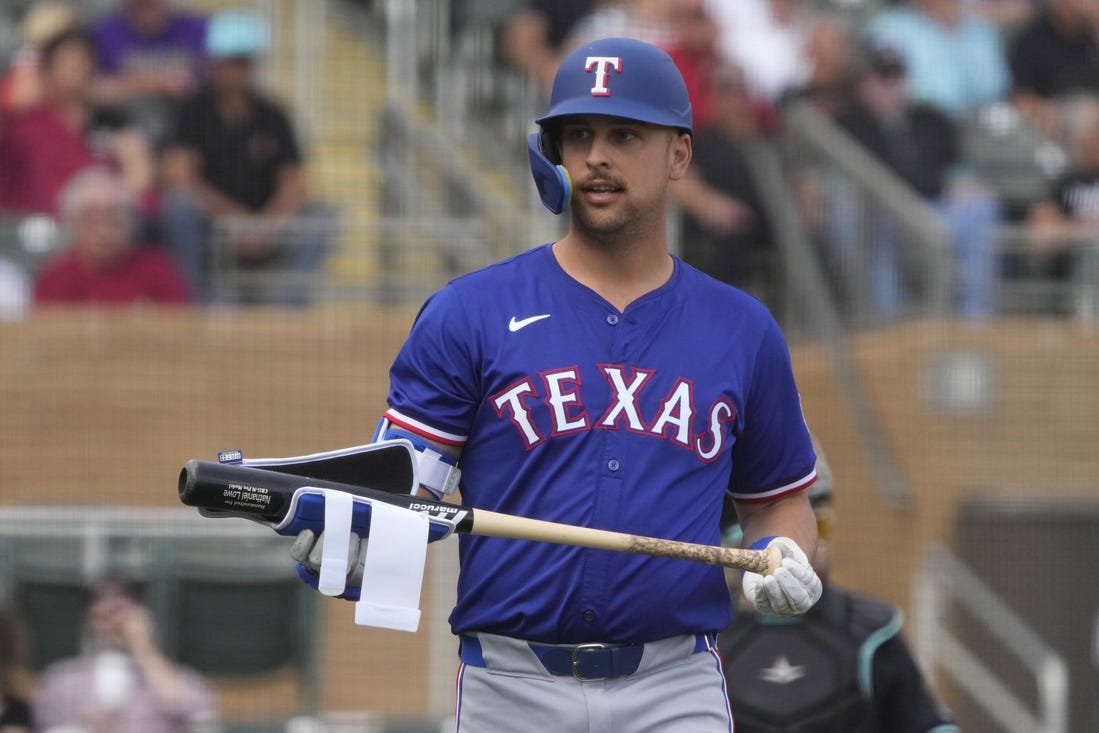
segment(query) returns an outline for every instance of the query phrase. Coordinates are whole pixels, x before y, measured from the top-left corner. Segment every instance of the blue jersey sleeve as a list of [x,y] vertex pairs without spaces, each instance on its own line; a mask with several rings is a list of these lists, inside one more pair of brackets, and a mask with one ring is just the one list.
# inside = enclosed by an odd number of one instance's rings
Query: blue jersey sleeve
[[390,387],[386,417],[392,422],[432,440],[455,446],[463,446],[480,400],[478,369],[472,330],[459,296],[452,286],[447,286],[429,298],[419,312],[410,333],[390,369]]
[[741,501],[766,501],[806,488],[815,478],[816,458],[803,414],[787,345],[776,323],[772,321],[763,334],[753,367],[741,428],[733,449],[733,468],[730,481],[730,492],[734,499]]

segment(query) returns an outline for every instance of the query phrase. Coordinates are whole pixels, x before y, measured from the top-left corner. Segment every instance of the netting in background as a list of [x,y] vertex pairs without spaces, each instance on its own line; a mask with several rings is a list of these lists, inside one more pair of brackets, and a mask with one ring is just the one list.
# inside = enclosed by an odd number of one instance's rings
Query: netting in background
[[[216,683],[227,730],[427,730],[451,714],[456,650],[445,621],[453,595],[454,543],[431,546],[421,629],[413,635],[353,626],[350,604],[301,593],[281,541],[240,520],[203,520],[177,504],[175,480],[182,461],[237,447],[250,456],[296,455],[366,442],[384,405],[388,367],[423,297],[453,275],[553,237],[557,224],[536,205],[518,144],[538,95],[511,80],[512,95],[483,82],[492,69],[486,28],[472,24],[453,36],[441,21],[445,2],[374,2],[354,13],[342,4],[285,0],[255,3],[276,20],[278,44],[266,72],[271,87],[294,105],[307,138],[313,184],[342,217],[338,246],[319,284],[319,304],[305,309],[76,310],[38,313],[0,328],[0,591],[30,616],[33,670],[77,644],[73,629],[89,578],[111,568],[148,578],[166,651],[205,671]],[[857,210],[888,217],[913,253],[914,303],[891,318],[836,304],[813,230],[794,227],[803,212],[787,210],[781,237],[787,278],[783,313],[807,419],[826,451],[836,482],[835,576],[846,584],[889,599],[907,611],[907,630],[935,683],[967,731],[1094,729],[1096,597],[1080,588],[1098,524],[1099,336],[1089,320],[1062,314],[1000,314],[979,322],[959,321],[942,304],[938,266],[920,210],[908,210],[869,174],[821,152],[835,149],[797,131],[791,143],[756,160],[763,177],[774,173],[772,204],[781,215],[800,170],[814,168]],[[1008,726],[987,704],[1007,700],[1018,706],[1022,728]],[[504,115],[497,94],[524,102]],[[1068,692],[1058,686],[1058,670],[1068,671]]]

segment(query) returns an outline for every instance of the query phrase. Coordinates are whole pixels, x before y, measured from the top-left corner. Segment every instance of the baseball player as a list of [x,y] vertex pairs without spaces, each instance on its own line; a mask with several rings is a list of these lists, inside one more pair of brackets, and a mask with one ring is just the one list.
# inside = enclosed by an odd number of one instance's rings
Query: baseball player
[[[749,547],[777,545],[784,556],[783,567],[767,578],[746,573],[744,590],[757,609],[776,613],[803,613],[819,598],[820,581],[807,560],[816,544],[816,524],[804,490],[815,479],[815,456],[802,414],[785,339],[766,309],[750,296],[700,273],[669,254],[665,235],[668,186],[684,174],[693,154],[691,108],[682,77],[666,53],[639,41],[611,38],[584,45],[562,60],[548,108],[530,142],[531,169],[548,209],[571,212],[566,236],[457,279],[427,299],[392,367],[388,406],[377,437],[408,437],[436,469],[442,463],[459,465],[463,504],[526,517],[698,543],[719,544],[722,503],[728,491],[735,501]],[[551,730],[557,732],[728,733],[733,727],[714,635],[731,621],[723,569],[703,564],[560,545],[467,535],[459,539],[460,571],[451,628],[459,638],[458,732]],[[295,542],[295,557],[314,567],[320,543],[306,532]],[[438,494],[446,480],[423,487]]]

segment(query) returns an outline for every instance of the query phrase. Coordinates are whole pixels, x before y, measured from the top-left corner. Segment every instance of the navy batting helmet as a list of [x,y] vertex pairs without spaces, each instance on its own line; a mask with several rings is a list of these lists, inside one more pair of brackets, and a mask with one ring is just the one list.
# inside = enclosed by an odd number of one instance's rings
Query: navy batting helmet
[[[606,38],[582,45],[564,58],[556,74],[547,113],[535,120],[545,131],[556,119],[576,115],[608,115],[692,132],[692,111],[687,89],[681,74],[668,54],[651,44],[628,38]],[[561,213],[567,205],[571,187],[567,173],[559,163],[555,146],[546,142],[543,135],[532,134],[527,142],[532,172],[544,205],[555,213]]]

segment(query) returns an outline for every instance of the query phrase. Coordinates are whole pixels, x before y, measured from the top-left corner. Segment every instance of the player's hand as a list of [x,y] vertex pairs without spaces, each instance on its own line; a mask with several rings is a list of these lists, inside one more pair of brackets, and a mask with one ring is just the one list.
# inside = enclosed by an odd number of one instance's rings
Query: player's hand
[[765,577],[756,573],[746,572],[741,583],[745,597],[759,613],[786,615],[802,614],[808,611],[820,597],[822,592],[822,582],[810,564],[803,550],[791,539],[784,537],[775,537],[767,547],[777,547],[783,556],[782,565],[771,575]]
[[[292,558],[314,573],[319,573],[320,569],[323,549],[324,531],[317,535],[311,529],[303,529],[296,537],[290,548],[290,554]],[[368,538],[361,538],[352,531],[349,546],[347,585],[356,587],[362,583]]]

